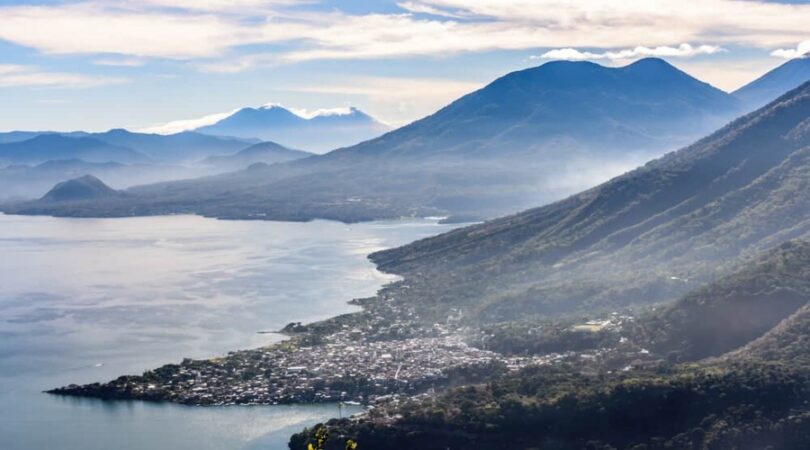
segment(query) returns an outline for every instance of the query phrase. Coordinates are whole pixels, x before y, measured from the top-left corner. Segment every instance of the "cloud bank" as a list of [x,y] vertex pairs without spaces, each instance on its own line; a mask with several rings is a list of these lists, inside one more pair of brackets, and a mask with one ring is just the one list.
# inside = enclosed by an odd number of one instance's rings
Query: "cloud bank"
[[727,51],[721,47],[709,45],[701,45],[694,47],[686,42],[677,47],[661,46],[652,48],[640,46],[630,49],[626,49],[615,51],[607,51],[598,53],[583,51],[571,48],[557,49],[548,51],[539,56],[531,56],[530,59],[555,59],[579,61],[584,60],[602,60],[606,59],[612,61],[633,59],[641,57],[690,57],[703,54],[709,55]]
[[[571,57],[584,57],[573,52],[575,48],[624,49],[618,56],[608,52],[593,52],[588,59],[607,59],[637,55],[681,56],[692,51],[706,53],[725,45],[751,46],[773,51],[775,56],[788,57],[806,50],[789,48],[806,39],[810,4],[792,4],[751,0],[704,0],[684,6],[683,1],[665,0],[426,0],[399,2],[400,12],[375,13],[370,5],[368,13],[341,13],[339,3],[333,5],[289,0],[91,0],[29,6],[0,6],[0,39],[50,54],[88,54],[127,57],[193,60],[202,71],[237,72],[259,65],[291,63],[324,59],[364,59],[425,56],[436,57],[469,52],[555,48]],[[709,42],[714,45],[684,49],[680,42]]]
[[124,78],[102,77],[68,73],[51,72],[43,70],[35,66],[8,64],[0,64],[0,88],[15,87],[39,87],[62,88],[71,88],[78,89],[125,83],[130,81]]
[[781,49],[774,50],[770,55],[786,59],[794,59],[806,56],[810,53],[810,40],[805,40],[807,41],[800,42],[795,48]]

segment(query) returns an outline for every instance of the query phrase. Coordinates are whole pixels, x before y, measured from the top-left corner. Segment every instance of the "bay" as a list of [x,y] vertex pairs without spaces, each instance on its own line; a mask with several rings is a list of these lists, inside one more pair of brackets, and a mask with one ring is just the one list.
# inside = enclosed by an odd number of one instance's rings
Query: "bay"
[[278,329],[292,321],[309,322],[356,310],[347,300],[371,295],[395,277],[378,272],[366,257],[369,253],[452,229],[431,220],[390,221],[348,225],[324,220],[302,223],[256,221],[222,221],[192,216],[171,216],[113,219],[71,219],[0,215],[0,450],[190,449],[284,449],[291,433],[307,425],[357,411],[332,405],[208,408],[141,402],[110,402],[45,395],[42,390],[71,383],[105,381],[122,374],[136,373],[187,357],[200,358],[219,356],[233,350],[257,347],[279,341],[280,335],[258,333]]

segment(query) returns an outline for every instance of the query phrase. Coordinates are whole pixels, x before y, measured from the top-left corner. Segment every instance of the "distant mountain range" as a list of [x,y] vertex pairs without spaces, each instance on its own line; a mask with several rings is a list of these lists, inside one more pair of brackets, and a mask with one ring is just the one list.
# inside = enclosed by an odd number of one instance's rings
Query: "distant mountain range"
[[[479,90],[461,98],[432,115],[376,138],[322,155],[215,177],[142,187],[118,202],[101,202],[84,213],[103,216],[169,213],[181,211],[226,218],[262,218],[283,220],[334,219],[348,222],[407,216],[448,216],[455,221],[487,219],[552,201],[602,181],[697,138],[745,112],[747,102],[697,80],[660,59],[648,58],[623,67],[605,67],[587,62],[551,62],[538,67],[507,74]],[[306,120],[278,106],[245,108],[200,132],[252,135],[251,129],[283,130],[304,121],[310,124],[356,120],[365,124],[370,120],[356,109],[345,115],[319,116]],[[156,152],[151,140],[207,139],[194,131],[164,138],[115,130],[103,135],[88,135],[118,145],[127,145],[152,157],[171,151]],[[766,84],[772,90],[797,79],[797,65],[791,61],[739,91],[744,94]],[[203,148],[237,147],[239,141],[223,140]],[[212,158],[235,170],[239,165]]]
[[205,134],[257,139],[276,142],[294,148],[302,148],[321,153],[338,148],[358,143],[379,136],[391,128],[353,107],[325,112],[309,117],[303,117],[278,105],[255,108],[243,108],[213,124],[197,128],[195,131]]
[[39,164],[26,165],[18,164],[0,168],[0,200],[15,200],[37,198],[49,191],[56,183],[90,174],[108,182],[117,189],[127,188],[135,185],[197,177],[217,171],[227,171],[227,168],[207,167],[196,166],[190,167],[173,164],[124,164],[113,162],[93,163],[78,159],[67,159],[63,160],[52,160]]
[[93,133],[88,136],[111,144],[129,148],[149,156],[153,161],[176,163],[183,163],[194,162],[206,157],[214,155],[223,155],[236,152],[258,142],[258,140],[210,136],[193,132],[184,132],[166,135],[131,132],[123,129],[116,129],[101,133]]
[[[145,187],[126,199],[129,205],[97,205],[99,215],[128,215],[134,205],[145,213],[172,212],[169,208],[228,218],[264,217],[287,220],[323,218],[351,221],[418,215],[449,215],[460,219],[490,217],[553,200],[621,172],[696,137],[739,114],[743,107],[736,98],[697,80],[659,59],[646,59],[622,68],[609,68],[586,62],[556,62],[506,75],[482,89],[465,96],[431,116],[361,144],[267,169],[179,183]],[[246,111],[238,118],[269,114],[295,121],[299,120],[276,108]],[[170,204],[160,199],[170,193]]]
[[69,137],[56,134],[41,134],[26,140],[0,144],[0,161],[17,164],[24,163],[41,163],[52,160],[76,158],[95,163],[115,162],[124,163],[140,163],[148,161],[149,157],[135,150],[90,137]]
[[99,133],[73,132],[64,133],[50,132],[16,132],[0,133],[0,162],[17,164],[40,163],[57,159],[82,159],[88,162],[115,162],[122,163],[145,162],[177,163],[192,162],[208,156],[234,153],[258,142],[257,140],[217,137],[191,132],[185,132],[169,135],[137,133],[121,129],[116,129]]
[[291,161],[308,157],[315,154],[299,150],[290,149],[273,142],[262,142],[246,148],[234,154],[218,156],[211,156],[203,160],[201,164],[213,166],[226,171],[243,169],[256,163],[273,164]]
[[310,155],[306,152],[287,149],[271,142],[256,144],[254,140],[210,136],[193,132],[185,132],[169,135],[137,133],[117,129],[101,133],[72,132],[68,133],[34,132],[20,132],[0,133],[0,196],[2,200],[40,197],[58,182],[88,174],[104,179],[117,188],[124,188],[142,184],[190,178],[243,169],[256,162],[273,163],[288,161]]

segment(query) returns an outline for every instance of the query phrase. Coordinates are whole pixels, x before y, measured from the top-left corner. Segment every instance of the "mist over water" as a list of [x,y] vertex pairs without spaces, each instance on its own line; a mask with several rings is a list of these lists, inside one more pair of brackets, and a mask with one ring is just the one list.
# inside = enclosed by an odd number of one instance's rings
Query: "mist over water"
[[172,448],[177,449],[223,449],[284,448],[289,434],[305,425],[339,415],[336,405],[205,408],[137,402],[108,402],[47,396],[40,391],[65,384],[105,381],[122,374],[135,373],[187,357],[203,358],[277,342],[281,337],[257,332],[278,329],[292,321],[313,321],[356,310],[347,300],[372,295],[381,285],[395,278],[378,272],[366,258],[368,253],[446,231],[452,227],[426,220],[352,225],[322,221],[295,223],[251,221],[220,221],[191,216],[114,219],[68,219],[0,215],[0,447],[4,450],[58,448],[67,450]]

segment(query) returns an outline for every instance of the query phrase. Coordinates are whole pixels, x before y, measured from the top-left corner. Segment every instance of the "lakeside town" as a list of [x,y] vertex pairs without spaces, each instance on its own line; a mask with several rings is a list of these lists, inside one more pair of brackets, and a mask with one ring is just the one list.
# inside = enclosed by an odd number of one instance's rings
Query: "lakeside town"
[[[281,331],[290,339],[264,348],[232,352],[223,357],[201,360],[184,359],[181,363],[166,365],[138,376],[126,375],[109,382],[66,386],[47,391],[52,394],[110,399],[134,399],[206,406],[243,405],[265,405],[299,403],[348,402],[372,406],[424,394],[430,394],[453,386],[478,382],[499,373],[513,372],[530,365],[568,363],[601,365],[606,356],[617,349],[599,349],[519,356],[508,355],[470,345],[473,340],[468,331],[456,326],[457,317],[449,316],[445,323],[426,326],[411,307],[401,305],[384,292],[376,298],[354,301],[364,307],[363,311],[308,325],[291,323]],[[619,329],[627,317],[615,316],[571,327],[572,332],[591,333],[610,328]],[[621,340],[630,360],[647,354]]]

